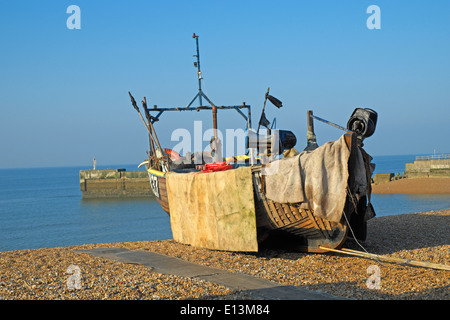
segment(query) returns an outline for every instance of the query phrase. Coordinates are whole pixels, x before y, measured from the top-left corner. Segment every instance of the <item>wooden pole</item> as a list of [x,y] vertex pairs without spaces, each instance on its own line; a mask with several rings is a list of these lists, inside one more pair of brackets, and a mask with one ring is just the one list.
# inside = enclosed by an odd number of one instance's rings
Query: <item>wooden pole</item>
[[313,112],[312,110],[308,110],[307,113],[307,130],[312,133],[314,134],[314,130],[313,117]]
[[[157,157],[161,159],[164,155],[158,138],[155,130],[151,121],[150,115],[149,115],[147,106],[146,97],[144,97],[142,103],[147,116],[148,113],[148,129],[154,144],[156,144],[155,152]],[[169,167],[164,164],[164,160],[160,160],[160,164],[162,168],[162,171],[167,172]]]
[[367,253],[350,249],[343,248],[340,250],[328,248],[320,246],[320,248],[326,250],[334,252],[357,256],[370,259],[375,259],[375,260],[388,262],[405,265],[417,267],[431,268],[433,269],[450,271],[450,266],[441,264],[437,264],[407,259],[392,257],[381,255]]
[[259,132],[260,126],[262,118],[264,115],[264,114],[266,103],[268,96],[270,88],[268,88],[266,94],[265,93],[265,98],[262,111],[258,126],[257,131],[257,135]]
[[310,151],[314,150],[318,147],[316,139],[316,136],[314,132],[314,126],[313,121],[314,123],[313,111],[308,109],[307,114],[307,145],[305,149],[305,150]]
[[218,137],[218,131],[217,133],[218,128],[217,121],[217,106],[213,105],[212,104],[213,122],[213,130],[214,138],[213,142],[211,146],[211,151],[213,152],[214,150],[214,162],[219,162],[223,161],[222,154],[222,147],[221,142]]
[[214,137],[216,141],[217,139],[217,108],[216,106],[212,106],[213,119],[213,123]]
[[131,99],[132,104],[135,109],[138,113],[144,124],[150,136],[151,138],[152,136],[151,131],[147,123],[144,119],[138,107],[134,98],[131,94],[132,93],[128,92]]
[[156,143],[158,148],[161,149],[159,142],[157,138],[156,133],[152,124],[150,115],[148,109],[146,99],[146,97],[143,97],[142,104],[146,115],[148,126],[151,132],[152,147],[153,146],[154,148]]
[[[149,127],[150,129],[149,123],[151,123],[151,120],[150,115],[147,108],[146,97],[144,97],[142,101],[142,106],[143,104],[145,114],[147,119],[147,124]],[[149,143],[151,151],[151,155],[154,156],[156,155],[155,144],[153,137],[149,132]]]
[[[134,98],[131,94],[132,93],[128,92],[133,106],[136,110],[141,118],[148,132],[150,137],[156,145],[156,155],[158,158],[162,158],[163,156],[162,150],[152,124],[150,120],[148,124],[146,121],[145,121],[138,107]],[[144,96],[144,100],[142,102],[144,106],[144,110],[147,107],[145,98]],[[162,165],[163,169],[163,171],[167,172],[167,167],[164,165]]]

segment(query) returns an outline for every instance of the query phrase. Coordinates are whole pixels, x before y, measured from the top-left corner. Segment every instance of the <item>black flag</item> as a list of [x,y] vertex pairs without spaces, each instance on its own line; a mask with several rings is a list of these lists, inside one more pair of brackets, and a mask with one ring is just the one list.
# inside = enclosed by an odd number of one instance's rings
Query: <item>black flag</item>
[[261,116],[261,118],[259,124],[260,125],[261,125],[267,128],[268,129],[270,128],[268,127],[270,124],[270,123],[265,116],[265,115],[264,111]]
[[267,95],[268,100],[275,106],[278,108],[281,108],[282,106],[282,102],[276,98],[270,95]]

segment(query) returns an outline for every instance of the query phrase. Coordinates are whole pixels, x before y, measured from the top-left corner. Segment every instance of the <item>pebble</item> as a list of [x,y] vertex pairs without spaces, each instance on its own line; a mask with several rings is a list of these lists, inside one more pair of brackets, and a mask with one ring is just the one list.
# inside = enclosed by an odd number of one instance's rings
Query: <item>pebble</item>
[[[450,272],[381,262],[337,253],[316,254],[295,252],[282,248],[262,248],[256,253],[228,252],[197,248],[170,240],[98,244],[51,248],[32,249],[0,252],[0,299],[7,300],[25,299],[30,300],[136,300],[223,299],[238,300],[253,299],[248,293],[233,291],[221,285],[197,279],[157,273],[150,268],[136,264],[126,264],[77,252],[97,247],[123,247],[133,250],[152,251],[208,266],[224,269],[233,272],[240,272],[275,281],[281,284],[299,286],[303,288],[328,293],[340,297],[362,300],[449,300]],[[448,265],[450,264],[450,210],[398,215],[375,218],[368,222],[368,240],[358,243],[350,238],[343,246],[351,249],[390,256]],[[368,270],[371,265],[377,266],[380,273],[378,289],[369,285],[368,279],[374,274]]]

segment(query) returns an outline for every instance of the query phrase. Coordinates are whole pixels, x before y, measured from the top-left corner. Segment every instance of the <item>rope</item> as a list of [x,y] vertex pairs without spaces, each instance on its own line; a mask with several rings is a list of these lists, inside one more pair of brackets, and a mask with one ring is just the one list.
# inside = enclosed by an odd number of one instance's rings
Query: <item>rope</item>
[[450,265],[437,264],[414,260],[410,259],[406,259],[373,254],[363,252],[349,249],[344,249],[346,248],[340,250],[323,247],[319,246],[321,248],[329,251],[351,255],[353,255],[364,258],[379,260],[378,258],[386,262],[416,267],[430,268],[438,270],[443,270],[450,271]]
[[[372,255],[361,245],[363,244],[360,244],[355,235],[353,230],[352,229],[348,219],[345,213],[345,211],[343,211],[343,214],[349,228],[352,234],[355,241],[367,254]],[[354,207],[355,212],[357,215],[357,206],[355,200],[353,196],[350,192],[349,188],[347,186],[347,193],[350,198],[352,203]],[[375,257],[375,261],[376,260],[381,264],[383,263],[380,261]]]
[[[344,211],[343,214],[350,230],[356,242],[366,253],[359,251],[344,248],[340,250],[318,246],[322,249],[327,250],[333,252],[341,253],[358,256],[364,258],[374,259],[381,264],[385,264],[382,261],[389,263],[392,263],[417,267],[430,268],[438,270],[443,270],[450,271],[450,266],[448,265],[430,263],[426,262],[400,258],[374,254],[369,253],[357,240]],[[357,209],[353,196],[349,192],[349,190],[347,187],[347,192],[348,192],[352,201],[352,203],[355,207],[355,213]]]

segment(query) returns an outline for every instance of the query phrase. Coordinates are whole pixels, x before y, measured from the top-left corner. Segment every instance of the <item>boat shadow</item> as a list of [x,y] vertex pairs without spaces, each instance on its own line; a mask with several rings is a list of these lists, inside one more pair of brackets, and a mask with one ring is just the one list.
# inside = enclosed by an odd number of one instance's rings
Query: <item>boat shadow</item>
[[[345,248],[377,254],[390,254],[404,250],[411,250],[427,248],[446,245],[450,245],[450,215],[412,213],[393,216],[378,217],[368,221],[367,239],[364,241],[352,239],[351,230],[347,239],[343,246]],[[302,252],[296,246],[296,241],[294,237],[290,236],[283,237],[279,236],[267,240],[261,243],[257,256],[272,257],[282,256],[289,259],[298,259]],[[340,254],[338,253],[328,253],[331,254]],[[313,254],[311,253],[302,253],[304,254]]]
[[[376,218],[368,221],[368,229],[367,240],[359,243],[369,252],[379,254],[389,254],[404,250],[411,250],[427,248],[446,245],[450,245],[450,215],[429,214],[413,213],[411,214],[406,214]],[[347,241],[344,247],[350,246],[356,250],[362,250],[358,243],[352,239],[351,241]]]

